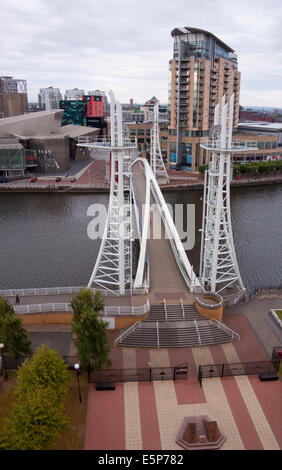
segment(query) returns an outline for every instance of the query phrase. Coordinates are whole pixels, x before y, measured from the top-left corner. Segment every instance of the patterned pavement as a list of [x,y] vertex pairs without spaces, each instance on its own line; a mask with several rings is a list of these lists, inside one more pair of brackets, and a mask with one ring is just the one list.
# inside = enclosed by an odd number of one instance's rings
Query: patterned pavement
[[197,380],[198,365],[220,362],[238,362],[246,360],[264,360],[268,359],[259,341],[243,316],[235,315],[229,317],[229,322],[244,333],[243,337],[248,339],[248,348],[244,341],[202,348],[172,349],[154,349],[112,348],[111,354],[114,368],[122,367],[129,368],[147,366],[148,361],[152,362],[153,367],[174,365],[188,361],[188,380],[170,381],[148,383],[142,382],[117,383],[115,391],[96,391],[94,384],[89,386],[88,408],[84,448],[99,450],[117,449],[122,450],[183,450],[175,441],[178,430],[184,417],[194,415],[207,415],[217,421],[220,429],[228,437],[221,449],[277,450],[282,448],[282,411],[281,407],[282,381],[268,382],[260,382],[258,375],[203,379],[202,389]]

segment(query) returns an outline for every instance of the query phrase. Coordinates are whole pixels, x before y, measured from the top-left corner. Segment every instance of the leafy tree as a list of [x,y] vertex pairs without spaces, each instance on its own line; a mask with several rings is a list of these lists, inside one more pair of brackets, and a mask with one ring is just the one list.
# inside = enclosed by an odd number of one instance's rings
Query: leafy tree
[[15,450],[39,450],[49,448],[57,438],[59,434],[68,424],[68,420],[65,414],[65,400],[68,389],[67,383],[71,377],[63,360],[56,351],[51,349],[46,345],[42,345],[36,351],[31,359],[26,359],[18,371],[17,384],[15,392],[15,400],[12,406],[10,415],[5,421],[1,430],[0,441],[0,449]]
[[32,347],[28,332],[23,328],[22,323],[22,319],[17,316],[16,315],[12,306],[5,300],[0,297],[0,342],[4,344],[4,350],[12,359],[17,360],[23,355],[32,355]]
[[108,357],[110,350],[108,343],[108,338],[106,324],[98,315],[103,311],[104,307],[101,295],[98,291],[93,295],[91,288],[82,288],[78,294],[74,296],[70,303],[73,309],[74,313],[72,324],[72,328],[75,336],[74,343],[77,349],[81,365],[84,369],[91,365],[95,370],[99,370],[104,366],[108,367],[112,364]]
[[10,416],[6,420],[2,428],[2,432],[0,436],[0,449],[11,450],[41,450],[51,447],[59,434],[67,425],[68,421],[64,414],[64,402],[58,401],[55,392],[48,388],[32,387],[25,395],[20,394],[17,399],[13,403]]
[[199,168],[199,172],[202,174],[206,173],[205,172],[208,168],[208,164],[202,164],[204,165],[200,165]]
[[46,344],[42,344],[41,347],[37,348],[32,358],[26,359],[19,369],[17,379],[17,390],[16,392],[18,396],[27,394],[32,387],[52,390],[57,396],[58,400],[65,397],[68,389],[67,384],[71,377],[67,364],[63,360],[62,358],[56,350],[52,349]]

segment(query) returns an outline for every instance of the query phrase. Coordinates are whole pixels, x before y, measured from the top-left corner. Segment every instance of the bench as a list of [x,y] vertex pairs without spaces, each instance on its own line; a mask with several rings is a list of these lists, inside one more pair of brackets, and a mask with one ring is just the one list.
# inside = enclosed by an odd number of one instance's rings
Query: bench
[[96,385],[96,389],[97,391],[106,390],[115,390],[115,384],[112,382],[97,382]]
[[267,372],[259,374],[259,379],[262,381],[267,381],[278,380],[279,378],[279,376],[277,372]]

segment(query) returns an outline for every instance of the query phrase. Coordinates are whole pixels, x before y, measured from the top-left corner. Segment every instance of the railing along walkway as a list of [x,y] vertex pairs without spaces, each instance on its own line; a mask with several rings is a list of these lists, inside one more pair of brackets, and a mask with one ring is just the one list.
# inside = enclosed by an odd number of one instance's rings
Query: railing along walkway
[[[14,309],[15,313],[20,314],[34,314],[41,313],[64,312],[73,312],[72,307],[67,303],[47,303],[45,304],[16,305],[15,304]],[[104,316],[134,316],[143,315],[147,313],[150,309],[150,303],[148,298],[147,301],[144,305],[138,306],[104,306],[104,310],[101,314]]]

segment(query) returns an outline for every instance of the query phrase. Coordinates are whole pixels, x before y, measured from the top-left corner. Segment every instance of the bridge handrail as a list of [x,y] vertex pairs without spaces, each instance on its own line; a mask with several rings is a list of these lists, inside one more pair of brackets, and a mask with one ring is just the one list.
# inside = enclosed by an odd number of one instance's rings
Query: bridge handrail
[[138,158],[132,165],[138,162],[143,164],[146,181],[145,207],[144,222],[145,229],[142,237],[140,253],[135,282],[136,286],[141,285],[141,280],[143,273],[148,230],[149,226],[150,193],[151,190],[159,207],[161,216],[165,218],[165,228],[170,231],[170,241],[175,258],[187,284],[191,290],[197,288],[201,288],[201,284],[194,274],[193,269],[189,262],[182,243],[167,206],[155,177],[146,159]]
[[[15,313],[20,314],[26,314],[30,313],[32,314],[41,313],[60,312],[73,312],[72,307],[67,303],[47,303],[45,304],[14,305],[14,309]],[[140,306],[105,306],[103,312],[101,312],[101,316],[106,316],[110,315],[119,316],[125,315],[126,316],[138,316],[146,314],[150,309],[150,303],[148,298],[146,303]]]

